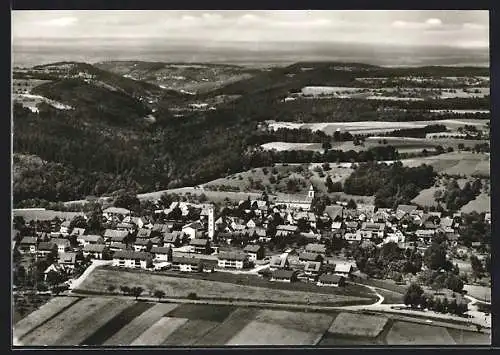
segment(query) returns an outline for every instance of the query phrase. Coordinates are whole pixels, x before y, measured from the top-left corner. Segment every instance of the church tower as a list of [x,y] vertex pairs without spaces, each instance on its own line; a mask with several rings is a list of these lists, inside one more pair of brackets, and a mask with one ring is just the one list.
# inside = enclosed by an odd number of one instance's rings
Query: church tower
[[208,210],[208,236],[209,240],[213,240],[214,238],[215,230],[214,211],[214,207],[212,206],[210,206]]
[[314,199],[314,197],[315,191],[313,186],[311,183],[308,193],[308,199],[312,199],[310,200]]

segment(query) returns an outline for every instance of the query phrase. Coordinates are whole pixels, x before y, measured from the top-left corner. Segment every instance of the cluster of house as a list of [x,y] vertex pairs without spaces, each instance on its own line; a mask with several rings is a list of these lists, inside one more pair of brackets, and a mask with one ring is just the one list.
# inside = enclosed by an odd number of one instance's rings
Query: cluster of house
[[335,264],[328,263],[326,257],[326,247],[318,243],[309,243],[299,255],[295,262],[290,261],[289,254],[285,253],[273,256],[270,261],[269,266],[269,270],[263,270],[258,273],[262,275],[268,274],[271,281],[286,282],[291,283],[299,280],[307,282],[314,282],[319,286],[332,286],[337,287],[345,285],[345,280],[351,277],[353,269],[353,264],[346,262],[338,262]]
[[[311,212],[311,205],[315,191],[311,185],[305,200],[285,200],[269,202],[262,200],[240,201],[239,206],[246,202],[245,207],[238,214],[222,213],[216,220],[214,206],[210,204],[194,204],[186,202],[173,202],[167,209],[154,211],[156,215],[162,215],[162,223],[153,223],[149,217],[136,217],[126,208],[110,207],[103,211],[106,229],[101,234],[90,234],[81,228],[70,228],[70,221],[65,221],[54,231],[43,236],[21,238],[19,251],[45,256],[53,252],[57,257],[59,267],[74,268],[76,253],[95,259],[112,259],[112,265],[117,267],[151,269],[170,268],[184,272],[211,271],[218,269],[248,269],[254,264],[266,264],[264,252],[266,244],[276,238],[283,240],[297,236],[306,237],[308,245],[298,258],[299,262],[290,267],[286,254],[271,257],[269,269],[271,280],[292,282],[301,278],[321,284],[341,284],[344,277],[350,274],[352,268],[341,264],[334,267],[325,262],[327,239],[344,239],[347,243],[371,241],[379,245],[393,241],[403,248],[416,246],[423,247],[439,232],[446,234],[451,241],[458,239],[459,216],[444,217],[438,212],[425,212],[412,205],[399,205],[395,210],[379,208],[376,212],[374,206],[358,205],[356,209],[349,209],[342,203],[326,207],[322,216]],[[178,218],[171,220],[164,218],[177,209]],[[413,235],[411,243],[406,241],[408,235]],[[275,218],[280,218],[280,224],[276,225]],[[193,214],[193,208],[199,212]]]

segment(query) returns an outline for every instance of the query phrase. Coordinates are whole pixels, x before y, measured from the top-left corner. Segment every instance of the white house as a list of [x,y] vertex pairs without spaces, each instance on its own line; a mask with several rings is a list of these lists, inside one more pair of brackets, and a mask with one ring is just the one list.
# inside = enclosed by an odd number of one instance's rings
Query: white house
[[203,231],[204,227],[202,223],[199,221],[195,221],[197,222],[190,223],[182,227],[182,232],[186,235],[187,235],[189,239],[193,239],[196,238],[196,233],[202,231]]
[[96,235],[83,235],[78,237],[77,238],[77,242],[85,247],[86,245],[91,244],[102,244],[104,243],[104,239],[102,236]]
[[60,238],[52,238],[51,241],[52,242],[56,244],[58,249],[58,253],[63,253],[70,250],[70,242],[68,239]]
[[90,255],[92,258],[97,259],[102,259],[103,257],[103,253],[106,248],[106,245],[102,244],[88,244],[84,246],[83,251],[83,255],[86,257]]
[[174,256],[172,259],[172,265],[173,269],[178,271],[185,272],[199,272],[203,270],[202,264],[200,259],[194,258],[182,257],[178,257]]
[[149,265],[152,260],[151,254],[146,252],[140,252],[124,250],[120,250],[115,252],[113,256],[113,261],[112,265],[115,266],[129,268],[139,268],[146,269]]
[[264,249],[262,246],[255,244],[248,244],[242,251],[246,252],[249,260],[255,262],[255,261],[263,259],[264,255]]
[[346,263],[340,262],[335,265],[335,269],[334,273],[337,275],[343,276],[347,278],[348,277],[351,275],[352,271],[352,265],[348,263]]
[[218,267],[221,268],[238,269],[242,269],[248,267],[248,258],[247,254],[239,252],[220,252],[218,255]]
[[167,262],[172,260],[172,249],[168,247],[153,247],[150,252],[154,255],[154,261],[159,262]]

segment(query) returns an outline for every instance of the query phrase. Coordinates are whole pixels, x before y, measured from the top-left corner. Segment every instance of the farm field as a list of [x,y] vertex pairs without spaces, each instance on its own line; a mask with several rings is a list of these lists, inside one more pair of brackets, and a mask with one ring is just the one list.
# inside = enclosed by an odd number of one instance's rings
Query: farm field
[[[396,148],[396,150],[402,153],[413,152],[420,152],[424,149],[431,151],[435,150],[436,146],[440,145],[446,148],[451,147],[455,150],[458,150],[458,146],[461,144],[465,147],[473,148],[477,144],[482,144],[487,141],[482,140],[478,140],[454,138],[449,137],[443,138],[422,138],[402,137],[380,136],[366,137],[363,145],[355,146],[352,141],[346,142],[337,142],[331,145],[333,150],[341,150],[345,152],[352,150],[357,152],[377,147],[390,145]],[[260,145],[266,150],[286,151],[299,150],[323,152],[322,143],[298,143],[276,142],[271,142]],[[380,132],[369,132],[372,133],[382,133]]]
[[[101,344],[104,345],[108,345],[112,346],[127,345],[133,340],[137,339],[142,334],[149,329],[152,325],[156,323],[167,313],[178,306],[175,304],[169,304],[159,303],[132,319],[120,329],[119,329]],[[107,327],[103,328],[107,330]]]
[[72,329],[81,321],[83,321],[94,314],[97,314],[109,304],[111,303],[112,299],[100,298],[85,298],[66,310],[52,318],[23,337],[17,337],[14,330],[14,334],[22,344],[37,345],[53,345],[57,343],[58,339],[68,334],[68,330]]
[[483,192],[473,200],[468,203],[459,210],[463,213],[470,213],[474,211],[478,213],[487,212],[491,212],[491,196],[489,196]]
[[168,276],[159,274],[149,274],[146,279],[143,273],[137,273],[119,270],[96,268],[79,287],[78,290],[90,292],[102,292],[106,293],[109,285],[114,285],[117,289],[121,285],[133,285],[140,286],[147,290],[157,289],[164,290],[169,297],[185,298],[189,293],[194,292],[200,298],[219,298],[269,302],[294,303],[302,303],[307,296],[311,304],[317,303],[333,305],[348,302],[365,302],[368,298],[348,295],[317,292],[295,291],[274,288],[270,288],[216,281],[211,281],[193,278]]
[[369,121],[347,122],[337,122],[333,123],[329,122],[307,123],[281,122],[271,121],[267,121],[268,125],[271,130],[275,130],[279,128],[298,129],[310,129],[314,131],[320,130],[329,135],[333,135],[336,130],[348,131],[352,134],[372,134],[388,132],[401,129],[416,128],[424,128],[425,126],[439,124],[445,125],[448,129],[454,131],[466,125],[471,125],[475,126],[479,129],[484,129],[489,121],[485,119],[472,119],[448,119],[442,120],[414,121],[410,122],[406,121],[397,121],[393,122],[387,121]]
[[18,216],[23,217],[26,222],[33,220],[50,220],[56,217],[58,217],[62,219],[66,219],[70,220],[77,216],[82,216],[85,214],[81,212],[67,212],[50,210],[40,209],[13,209],[13,216]]
[[[382,316],[373,317],[349,312],[332,311],[327,313],[309,312],[300,312],[254,308],[192,304],[155,303],[139,301],[97,297],[88,297],[71,305],[69,309],[58,315],[58,308],[52,308],[54,313],[51,321],[40,324],[33,323],[20,343],[24,345],[49,344],[54,345],[150,345],[192,346],[209,345],[359,345],[370,344],[409,345],[462,344],[488,344],[490,340],[487,334],[477,333],[415,323],[389,321]],[[40,309],[35,312],[34,317],[51,316],[48,312]]]
[[387,318],[379,316],[373,316],[360,314],[346,313],[340,313],[337,317],[329,329],[329,332],[335,334],[350,335],[374,338],[378,336],[385,326],[388,320]]
[[467,294],[480,300],[486,301],[487,302],[491,302],[491,288],[482,286],[470,285],[464,285],[464,290],[467,291]]
[[272,142],[266,143],[260,146],[266,150],[286,151],[293,150],[305,150],[318,151],[322,151],[322,143],[299,143],[279,142]]
[[489,162],[490,158],[488,154],[479,154],[464,152],[452,152],[430,157],[423,157],[411,159],[406,159],[402,160],[403,165],[411,167],[416,167],[422,164],[432,165],[435,171],[441,174],[449,174],[451,175],[456,174],[468,176],[478,174],[489,176],[490,174],[490,166]]
[[[30,314],[35,310],[42,306],[51,298],[51,294],[44,294],[22,293],[15,293],[13,296],[13,321],[16,322],[22,319]],[[28,257],[23,256],[19,264],[25,267],[28,262],[29,264]]]
[[410,323],[409,322],[395,321],[386,338],[388,345],[452,345],[456,343],[454,339],[451,337],[446,328],[427,325]]
[[436,191],[444,189],[441,187],[432,186],[432,187],[422,190],[419,193],[411,202],[421,206],[426,207],[437,206],[438,204],[435,200],[434,195]]
[[72,297],[55,297],[50,300],[36,311],[28,315],[24,318],[17,322],[14,318],[15,325],[14,329],[14,333],[17,338],[21,338],[25,335],[32,329],[37,327],[41,325],[49,320],[55,315],[61,312],[78,301],[80,300],[80,298]]

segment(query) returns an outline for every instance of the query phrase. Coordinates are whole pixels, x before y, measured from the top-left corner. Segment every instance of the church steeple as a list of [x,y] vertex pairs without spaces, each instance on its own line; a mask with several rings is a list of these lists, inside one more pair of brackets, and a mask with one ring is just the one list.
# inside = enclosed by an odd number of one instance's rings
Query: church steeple
[[310,199],[314,199],[314,197],[315,191],[313,186],[311,183],[308,193],[308,198]]

